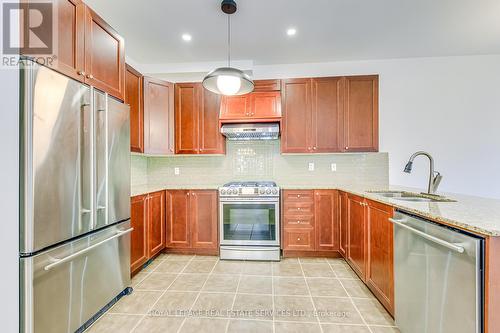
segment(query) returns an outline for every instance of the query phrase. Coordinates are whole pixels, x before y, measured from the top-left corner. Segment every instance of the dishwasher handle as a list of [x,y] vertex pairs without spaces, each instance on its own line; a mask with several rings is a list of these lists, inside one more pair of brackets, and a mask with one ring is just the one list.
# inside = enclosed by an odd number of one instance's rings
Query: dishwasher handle
[[389,218],[389,221],[396,225],[397,225],[406,229],[432,242],[436,243],[456,252],[460,253],[464,253],[465,251],[464,247],[443,240],[411,227],[405,224],[403,219],[399,220],[397,219]]

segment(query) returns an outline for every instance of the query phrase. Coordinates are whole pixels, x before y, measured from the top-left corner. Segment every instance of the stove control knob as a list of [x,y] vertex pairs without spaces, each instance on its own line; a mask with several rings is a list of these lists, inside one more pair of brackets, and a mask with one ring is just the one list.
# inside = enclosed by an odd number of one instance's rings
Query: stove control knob
[[264,188],[260,188],[259,190],[259,194],[265,194],[265,189]]
[[271,194],[271,189],[269,188],[266,189],[266,194]]
[[223,195],[227,194],[226,193],[226,190],[225,189],[221,189],[220,193]]
[[238,194],[238,190],[237,189],[233,189],[232,192],[233,195],[237,195]]
[[274,194],[274,195],[278,194],[278,188],[277,190],[276,188],[272,190],[272,194]]

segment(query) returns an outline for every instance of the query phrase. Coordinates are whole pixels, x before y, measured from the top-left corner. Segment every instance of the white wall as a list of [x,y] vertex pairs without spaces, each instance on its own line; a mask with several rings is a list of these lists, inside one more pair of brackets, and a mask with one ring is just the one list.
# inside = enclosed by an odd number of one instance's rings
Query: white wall
[[[389,152],[390,180],[391,184],[426,188],[428,176],[428,162],[420,156],[415,162],[413,174],[404,174],[402,170],[409,156],[417,150],[428,150],[435,158],[436,168],[444,177],[440,187],[441,191],[461,193],[490,197],[500,198],[500,102],[500,55],[480,56],[396,59],[386,60],[258,66],[253,67],[254,79],[363,74],[380,74],[380,151]],[[204,76],[199,73],[186,73],[190,80],[200,79]],[[179,73],[172,75],[164,74],[159,76],[167,79],[179,77]]]
[[[19,266],[18,262],[19,248],[19,224],[18,209],[19,185],[18,178],[19,162],[18,153],[19,145],[18,141],[19,133],[19,74],[17,70],[0,68],[0,99],[1,103],[0,114],[0,136],[1,140],[0,153],[2,160],[0,164],[0,211],[2,215],[0,231],[0,249],[2,268],[0,283],[0,320],[2,332],[18,332],[19,312],[18,294],[19,290]],[[0,6],[5,1],[1,0]]]

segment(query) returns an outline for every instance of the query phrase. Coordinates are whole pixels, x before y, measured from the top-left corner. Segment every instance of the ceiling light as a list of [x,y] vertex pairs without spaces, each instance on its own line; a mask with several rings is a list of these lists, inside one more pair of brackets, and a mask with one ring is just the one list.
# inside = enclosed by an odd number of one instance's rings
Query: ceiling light
[[224,13],[227,14],[228,20],[228,66],[219,68],[216,69],[207,74],[203,80],[203,86],[208,90],[217,94],[229,96],[246,94],[252,92],[254,88],[254,84],[250,77],[242,71],[236,68],[232,68],[230,65],[231,55],[230,51],[231,49],[231,44],[230,15],[236,12],[237,6],[234,0],[223,0],[221,4],[221,8]]
[[192,40],[192,36],[191,35],[186,33],[187,34],[183,34],[182,37],[182,39],[187,42],[191,41]]
[[291,28],[287,29],[287,34],[288,36],[292,36],[296,35],[297,31],[295,28]]

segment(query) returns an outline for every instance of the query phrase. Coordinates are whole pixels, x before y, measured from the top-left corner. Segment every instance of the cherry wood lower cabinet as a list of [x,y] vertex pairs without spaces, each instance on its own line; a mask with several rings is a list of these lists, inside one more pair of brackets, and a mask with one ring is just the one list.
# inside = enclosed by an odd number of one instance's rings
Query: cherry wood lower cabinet
[[191,253],[218,254],[218,217],[217,194],[217,190],[169,190],[167,193],[167,226],[166,230],[167,240],[166,247],[169,251]]
[[338,237],[339,233],[338,218],[338,192],[335,190],[283,190],[283,211],[282,215],[283,233],[282,240],[284,256],[308,255],[337,256],[339,245]]
[[343,192],[339,192],[338,198],[339,204],[338,203],[339,211],[339,252],[344,258],[347,257],[348,243],[348,215],[347,206],[348,208],[347,201],[347,193]]
[[135,273],[150,259],[162,251],[165,247],[165,191],[160,191],[143,195],[135,196],[131,198],[131,225],[134,229],[131,234],[131,272]]
[[346,258],[353,269],[364,282],[366,278],[366,263],[367,255],[366,251],[367,247],[367,241],[365,199],[354,195],[348,194],[347,204],[348,214],[348,232],[347,243],[348,249]]

